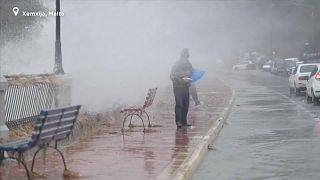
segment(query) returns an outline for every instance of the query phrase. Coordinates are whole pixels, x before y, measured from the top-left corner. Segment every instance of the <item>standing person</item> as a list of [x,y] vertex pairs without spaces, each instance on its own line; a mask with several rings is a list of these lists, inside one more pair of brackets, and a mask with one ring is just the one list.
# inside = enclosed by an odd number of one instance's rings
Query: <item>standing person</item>
[[192,72],[192,65],[189,61],[189,50],[186,48],[184,48],[181,53],[180,58],[174,65],[171,72],[170,77],[173,83],[173,87],[175,99],[175,119],[177,127],[180,128],[183,126],[191,126],[191,125],[187,123],[187,117],[189,106],[189,97],[190,99],[189,90],[190,84],[192,80],[191,78]]

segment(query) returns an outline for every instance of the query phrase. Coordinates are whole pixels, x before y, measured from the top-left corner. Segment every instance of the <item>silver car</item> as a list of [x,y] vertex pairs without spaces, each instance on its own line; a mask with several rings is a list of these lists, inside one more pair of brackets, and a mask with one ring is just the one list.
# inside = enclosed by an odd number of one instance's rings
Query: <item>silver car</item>
[[320,66],[318,63],[317,66],[315,66],[310,74],[309,79],[306,85],[306,94],[307,102],[309,103],[313,102],[315,105],[319,104],[320,94]]

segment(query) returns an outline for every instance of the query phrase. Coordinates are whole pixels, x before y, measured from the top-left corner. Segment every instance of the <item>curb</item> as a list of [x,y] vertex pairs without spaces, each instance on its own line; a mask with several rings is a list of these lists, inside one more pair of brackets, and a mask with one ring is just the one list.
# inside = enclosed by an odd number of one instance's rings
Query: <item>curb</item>
[[192,175],[192,174],[204,157],[208,151],[208,145],[209,145],[217,138],[219,133],[223,127],[224,124],[231,110],[234,103],[235,97],[235,92],[233,89],[231,97],[227,106],[226,106],[217,120],[214,124],[202,138],[203,138],[201,141],[183,162],[177,170],[172,174],[168,173],[170,168],[170,164],[157,178],[159,180],[163,180],[168,179],[169,176],[171,178],[169,179],[179,180],[190,179]]

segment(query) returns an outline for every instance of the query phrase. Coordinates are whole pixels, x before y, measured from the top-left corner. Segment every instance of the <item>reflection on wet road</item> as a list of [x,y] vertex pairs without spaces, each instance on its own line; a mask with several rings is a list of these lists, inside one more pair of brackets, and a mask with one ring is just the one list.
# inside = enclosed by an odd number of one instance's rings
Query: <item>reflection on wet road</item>
[[[188,157],[196,150],[206,134],[216,121],[230,100],[231,90],[215,78],[213,74],[206,73],[206,78],[197,84],[199,97],[203,103],[201,106],[196,106],[192,103],[189,108],[188,121],[193,126],[179,129],[178,130],[174,122],[174,100],[173,93],[171,88],[163,88],[158,91],[156,100],[153,106],[148,109],[151,118],[151,122],[154,126],[143,133],[140,119],[136,118],[132,119],[132,123],[136,126],[130,128],[126,126],[125,130],[121,132],[122,124],[122,118],[117,116],[116,111],[114,116],[107,116],[108,121],[102,121],[99,127],[84,123],[83,125],[79,123],[79,128],[81,133],[87,133],[86,129],[95,128],[94,133],[75,142],[71,145],[66,147],[60,146],[66,159],[68,170],[72,171],[75,175],[62,178],[63,168],[61,160],[57,153],[48,153],[44,162],[44,158],[36,158],[35,172],[42,174],[44,178],[57,180],[62,179],[66,180],[77,179],[90,179],[98,180],[113,179],[118,180],[123,179],[138,180],[149,179],[153,180],[159,177],[165,179],[171,179],[179,173],[180,168]],[[11,163],[10,168],[0,168],[0,179],[25,179],[25,172],[17,167],[17,163]],[[28,161],[29,168],[31,162]]]
[[251,71],[247,72],[234,72],[223,78],[227,84],[236,90],[237,96],[234,107],[227,121],[228,123],[221,132],[218,139],[215,143],[216,150],[209,152],[203,163],[199,167],[192,179],[297,179],[320,179],[320,160],[319,156],[320,148],[320,125],[319,114],[320,106],[315,106],[305,103],[305,97],[296,97],[289,94],[288,79],[284,77],[275,76],[268,73],[264,73],[257,71]]

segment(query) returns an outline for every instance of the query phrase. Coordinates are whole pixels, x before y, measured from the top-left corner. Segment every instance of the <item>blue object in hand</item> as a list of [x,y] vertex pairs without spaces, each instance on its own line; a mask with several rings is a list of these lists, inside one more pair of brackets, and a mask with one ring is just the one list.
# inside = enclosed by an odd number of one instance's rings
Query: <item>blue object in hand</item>
[[205,71],[199,69],[193,68],[191,77],[192,81],[192,83],[193,83],[201,79],[205,73]]

